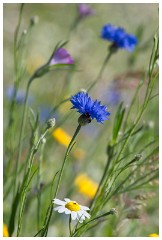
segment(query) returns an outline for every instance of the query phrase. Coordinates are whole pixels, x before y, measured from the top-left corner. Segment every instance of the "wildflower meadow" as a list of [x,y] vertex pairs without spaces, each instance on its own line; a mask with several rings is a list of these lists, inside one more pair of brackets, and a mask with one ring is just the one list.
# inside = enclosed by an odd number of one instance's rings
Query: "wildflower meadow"
[[4,70],[3,93],[3,135],[3,237],[159,237],[159,183],[158,179],[159,129],[159,85],[158,81],[159,73],[159,7],[157,3],[18,3],[3,3]]

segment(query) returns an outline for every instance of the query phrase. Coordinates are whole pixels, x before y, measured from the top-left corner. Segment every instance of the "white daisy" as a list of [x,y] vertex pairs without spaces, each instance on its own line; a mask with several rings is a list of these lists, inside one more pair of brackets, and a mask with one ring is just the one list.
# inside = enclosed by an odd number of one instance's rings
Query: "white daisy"
[[53,203],[59,205],[61,206],[59,206],[54,208],[54,210],[59,212],[60,213],[71,214],[71,218],[72,220],[76,220],[76,219],[81,223],[85,220],[86,216],[89,220],[90,216],[90,214],[85,211],[90,210],[88,207],[84,206],[83,206],[79,204],[75,201],[71,201],[70,199],[66,198],[63,199],[66,201],[62,201],[58,199],[53,199]]

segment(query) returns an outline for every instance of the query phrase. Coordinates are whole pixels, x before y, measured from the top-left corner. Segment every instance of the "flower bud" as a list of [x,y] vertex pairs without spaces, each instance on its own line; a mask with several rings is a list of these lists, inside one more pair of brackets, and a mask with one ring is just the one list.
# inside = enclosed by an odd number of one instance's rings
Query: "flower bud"
[[41,142],[42,140],[42,144],[45,144],[46,142],[46,138],[44,138],[46,137],[42,138]]
[[31,27],[32,26],[33,26],[37,24],[39,20],[38,16],[32,16],[30,20]]
[[54,127],[55,125],[55,118],[52,118],[48,120],[47,123],[47,128],[49,129]]
[[78,123],[82,126],[84,126],[90,123],[92,120],[89,114],[88,113],[86,114],[82,114],[78,119]]
[[115,208],[111,208],[109,212],[111,213],[109,214],[115,215],[113,214],[117,214],[117,210]]

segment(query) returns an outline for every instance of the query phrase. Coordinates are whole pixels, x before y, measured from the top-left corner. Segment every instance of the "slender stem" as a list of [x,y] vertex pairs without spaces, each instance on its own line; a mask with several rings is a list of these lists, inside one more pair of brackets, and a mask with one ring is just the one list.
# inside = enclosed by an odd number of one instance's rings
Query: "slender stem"
[[38,164],[38,168],[37,183],[37,189],[38,193],[37,198],[37,227],[39,231],[40,225],[40,220],[41,204],[41,168],[43,157],[44,144],[42,144],[41,148],[41,152]]
[[24,4],[23,2],[20,7],[19,17],[18,22],[14,35],[14,64],[15,79],[14,84],[14,91],[12,101],[10,107],[10,111],[9,122],[8,126],[11,127],[13,122],[13,114],[16,102],[16,97],[19,84],[18,71],[18,64],[17,53],[17,49],[18,35],[19,31],[22,18],[22,15]]
[[[54,198],[56,198],[59,188],[62,176],[66,161],[67,161],[68,157],[69,154],[71,150],[73,145],[74,145],[74,141],[78,134],[81,128],[81,124],[80,126],[79,124],[72,138],[66,151],[66,152],[63,162],[60,172],[60,173],[57,185],[53,199]],[[44,227],[42,231],[41,236],[47,236],[48,230],[48,226],[52,215],[53,207],[53,203],[50,203],[50,205],[47,211],[48,216],[46,217]]]
[[87,91],[89,92],[91,90],[101,77],[104,70],[110,58],[113,53],[114,52],[110,50],[108,53],[108,54],[105,59],[101,68],[95,80],[90,86]]
[[69,220],[69,226],[70,238],[72,234],[71,221],[71,215],[70,213]]
[[80,229],[84,228],[85,227],[91,223],[92,223],[101,218],[109,215],[112,215],[112,211],[110,209],[110,211],[104,214],[98,216],[88,221],[77,229],[76,228],[75,232],[72,233],[72,236],[76,236],[76,235]]
[[29,80],[27,86],[25,99],[23,113],[21,125],[20,130],[19,140],[18,149],[18,156],[16,160],[16,165],[15,174],[14,185],[13,190],[14,188],[14,194],[15,194],[17,182],[17,177],[19,165],[20,160],[22,152],[23,139],[24,131],[25,124],[26,118],[27,107],[27,103],[29,91],[30,85],[34,77],[33,75]]
[[30,175],[33,163],[34,158],[36,153],[38,150],[42,140],[44,138],[48,131],[48,128],[46,128],[44,132],[39,139],[37,143],[31,150],[31,151],[28,163],[28,168],[27,173],[24,178],[24,182],[21,184],[23,184],[23,188],[21,192],[20,208],[19,213],[18,221],[17,236],[21,235],[20,234],[20,232],[22,224],[23,211],[24,211],[26,196],[27,191],[30,181]]
[[79,132],[81,128],[81,124],[80,126],[79,124],[73,136],[67,149],[63,163],[61,169],[59,177],[58,182],[54,196],[55,199],[56,196],[58,191],[62,176],[66,161],[70,152],[71,148],[71,147],[73,144],[75,139]]
[[93,206],[98,194],[100,193],[100,189],[103,182],[108,171],[112,157],[113,156],[109,156],[107,160],[106,166],[104,170],[104,172],[101,179],[98,187],[94,197],[92,201],[91,202],[89,207],[91,208]]

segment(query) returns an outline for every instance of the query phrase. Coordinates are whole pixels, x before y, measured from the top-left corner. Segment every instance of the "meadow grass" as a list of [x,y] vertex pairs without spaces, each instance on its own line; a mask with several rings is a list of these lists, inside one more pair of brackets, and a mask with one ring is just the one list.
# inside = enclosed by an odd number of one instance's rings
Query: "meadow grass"
[[[112,22],[109,34],[100,29],[111,20],[105,19],[106,13],[104,9],[122,9],[120,13],[129,12],[128,19],[135,10],[140,10],[140,4],[136,4],[133,10],[131,4],[96,4],[91,5],[59,4],[4,4],[4,20],[11,8],[15,11],[17,21],[13,36],[13,50],[11,54],[13,61],[13,67],[7,67],[5,59],[4,64],[5,73],[4,80],[14,87],[4,97],[4,235],[23,237],[39,236],[43,237],[56,236],[130,237],[147,236],[152,233],[158,234],[158,111],[159,41],[156,23],[146,39],[146,34],[148,25],[141,22],[130,22],[130,26],[123,23],[129,30],[117,29]],[[45,53],[46,60],[41,60],[41,54],[37,59],[27,63],[28,55],[32,54],[34,43],[33,37],[41,27],[44,32],[43,38],[47,46],[40,50],[45,52],[48,45],[53,47]],[[64,34],[62,23],[66,16],[61,19],[54,16],[56,23],[52,21],[50,8],[54,9],[56,15],[66,13],[66,6],[72,14],[69,20],[65,23],[66,29]],[[47,29],[43,29],[44,25],[53,26],[56,37],[54,42],[45,38]],[[24,21],[30,9],[46,19],[39,25],[37,16],[31,16],[24,29]],[[158,4],[146,4],[148,12],[154,12]],[[61,201],[52,199],[65,200],[62,210],[54,204]],[[112,18],[122,28],[118,15]],[[103,16],[100,21],[101,26],[99,28],[98,17],[103,11]],[[106,76],[110,69],[110,77],[107,84]],[[13,82],[8,81],[11,70]],[[115,39],[113,31],[118,31]],[[46,113],[40,110],[45,106]],[[30,95],[35,99],[30,102]],[[131,27],[135,29],[129,34]],[[154,15],[154,22],[158,19]],[[100,46],[95,49],[96,43]]]

